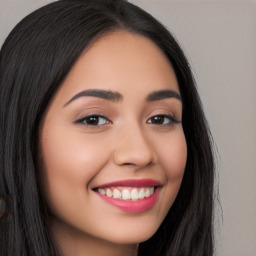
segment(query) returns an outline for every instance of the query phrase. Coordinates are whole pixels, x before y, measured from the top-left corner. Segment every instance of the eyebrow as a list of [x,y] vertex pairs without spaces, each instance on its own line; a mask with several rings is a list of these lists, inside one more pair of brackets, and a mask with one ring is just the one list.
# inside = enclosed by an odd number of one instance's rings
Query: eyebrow
[[150,102],[155,101],[161,100],[169,98],[174,98],[180,100],[182,102],[181,96],[175,91],[173,90],[169,90],[169,89],[167,90],[163,90],[157,91],[150,93],[146,99],[146,101]]
[[72,97],[67,103],[65,103],[64,107],[66,106],[75,100],[81,97],[85,97],[87,96],[91,97],[95,97],[107,100],[107,101],[116,102],[120,102],[123,98],[123,97],[120,93],[111,91],[94,89],[88,89],[90,90],[85,90],[80,92]]
[[[88,89],[90,90],[85,90],[78,93],[71,98],[68,102],[64,104],[64,107],[68,105],[72,102],[81,97],[95,97],[107,100],[108,101],[114,102],[118,102],[122,101],[123,97],[120,93],[113,91],[104,90],[98,89]],[[151,93],[147,96],[146,101],[149,102],[161,100],[169,98],[175,98],[181,101],[181,97],[177,92],[167,89],[169,90],[164,90],[156,91]]]

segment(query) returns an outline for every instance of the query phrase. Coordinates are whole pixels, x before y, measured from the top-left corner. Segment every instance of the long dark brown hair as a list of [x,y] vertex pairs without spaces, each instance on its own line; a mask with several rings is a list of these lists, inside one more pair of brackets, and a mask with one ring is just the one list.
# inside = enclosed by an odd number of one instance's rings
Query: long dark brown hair
[[169,60],[175,72],[178,82],[183,104],[183,117],[182,122],[188,150],[188,157],[183,181],[177,197],[174,203],[159,229],[152,238],[140,244],[139,249],[139,256],[213,256],[213,199],[214,165],[210,133],[207,124],[189,65],[181,49],[171,34],[155,19],[150,15],[134,5],[123,0],[59,0],[39,9],[26,17],[15,27],[6,40],[0,52],[0,181],[0,196],[8,201],[8,213],[0,219],[0,256],[34,256],[59,255],[48,231],[45,205],[40,193],[37,178],[37,155],[38,129],[39,123],[50,101],[79,57],[90,44],[103,35],[118,30],[124,30],[143,35],[151,40],[162,49]]

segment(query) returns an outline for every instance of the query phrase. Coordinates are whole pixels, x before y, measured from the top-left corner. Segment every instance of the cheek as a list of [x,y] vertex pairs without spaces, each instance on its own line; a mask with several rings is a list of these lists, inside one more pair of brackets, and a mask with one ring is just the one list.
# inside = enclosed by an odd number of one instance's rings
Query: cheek
[[[164,188],[164,196],[163,200],[165,201],[164,205],[166,214],[168,212],[176,197],[180,188],[183,177],[187,159],[187,146],[185,138],[183,131],[181,131],[174,134],[162,141],[162,147],[158,146],[158,151],[159,163],[160,163],[166,179],[166,185]],[[167,140],[171,143],[166,143]]]
[[165,160],[166,166],[168,179],[170,182],[174,182],[177,180],[178,182],[182,180],[186,164],[187,158],[187,147],[184,135],[180,137],[182,138],[177,138],[177,141],[173,141],[173,143],[169,150],[169,159],[166,155],[166,162]]
[[168,181],[174,181],[183,177],[184,170],[186,165],[187,157],[187,146],[185,137],[182,128],[175,133],[167,137],[163,137],[161,143],[158,143],[158,151],[159,163],[161,163],[162,167],[165,171],[165,173],[168,179]]
[[97,142],[92,137],[91,139],[85,136],[77,135],[80,133],[74,132],[66,132],[60,129],[56,132],[52,131],[43,133],[41,143],[42,147],[42,167],[40,171],[41,181],[41,188],[50,207],[54,210],[54,208],[59,208],[63,205],[73,201],[74,195],[78,198],[82,199],[90,181],[97,173],[105,163],[107,159],[107,153],[99,152],[100,148]]

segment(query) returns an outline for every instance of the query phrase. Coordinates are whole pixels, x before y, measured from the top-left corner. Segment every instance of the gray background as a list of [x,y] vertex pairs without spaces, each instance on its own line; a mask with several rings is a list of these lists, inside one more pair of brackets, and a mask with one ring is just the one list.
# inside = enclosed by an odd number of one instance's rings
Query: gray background
[[[133,2],[150,12],[169,28],[178,40],[186,53],[191,64],[209,123],[218,149],[218,158],[217,171],[220,198],[222,209],[217,203],[216,212],[216,232],[217,256],[256,256],[256,250],[256,126],[256,1],[234,0],[217,0],[213,1],[201,0],[133,0]],[[27,14],[38,7],[50,2],[50,0],[0,0],[0,46],[4,39],[17,22]]]

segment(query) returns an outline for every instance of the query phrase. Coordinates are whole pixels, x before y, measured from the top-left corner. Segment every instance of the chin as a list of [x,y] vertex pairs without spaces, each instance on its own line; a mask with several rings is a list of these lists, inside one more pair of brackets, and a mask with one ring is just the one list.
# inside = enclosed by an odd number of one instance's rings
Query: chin
[[148,227],[146,228],[138,228],[135,230],[121,230],[118,232],[113,233],[106,239],[113,243],[118,244],[138,244],[144,242],[149,239],[154,235],[158,228]]

